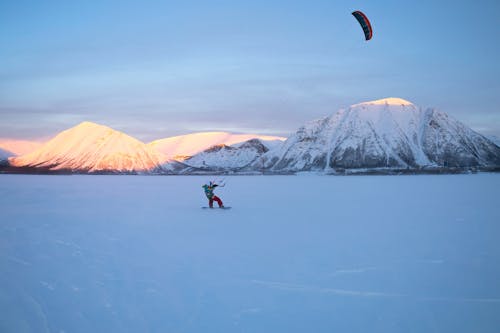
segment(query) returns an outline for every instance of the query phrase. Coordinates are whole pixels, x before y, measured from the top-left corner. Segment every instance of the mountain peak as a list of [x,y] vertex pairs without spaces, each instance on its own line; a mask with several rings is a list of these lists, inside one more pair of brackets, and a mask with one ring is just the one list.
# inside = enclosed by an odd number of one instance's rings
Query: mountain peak
[[402,169],[418,171],[427,168],[494,168],[500,166],[500,147],[446,114],[432,109],[422,109],[405,100],[398,98],[386,98],[379,100],[357,104],[342,110],[331,116],[302,126],[295,134],[291,136],[279,150],[268,152],[258,162],[266,168],[277,172],[322,171],[355,169]]
[[385,105],[406,106],[413,106],[414,104],[404,99],[395,97],[387,97],[389,98],[385,98],[377,100],[365,102],[353,105],[353,106],[370,105]]
[[164,158],[145,144],[134,138],[109,127],[86,121],[59,133],[57,136],[33,152],[10,160],[11,165],[21,167],[30,167],[45,168],[51,170],[68,170],[90,172],[110,171],[115,172],[132,172],[153,170],[159,166],[159,158]]
[[80,123],[76,126],[99,126],[99,124],[92,122],[88,121],[84,121]]
[[103,125],[88,121],[84,121],[80,123],[72,128],[73,129],[87,129],[91,130],[96,129],[112,129],[107,126]]

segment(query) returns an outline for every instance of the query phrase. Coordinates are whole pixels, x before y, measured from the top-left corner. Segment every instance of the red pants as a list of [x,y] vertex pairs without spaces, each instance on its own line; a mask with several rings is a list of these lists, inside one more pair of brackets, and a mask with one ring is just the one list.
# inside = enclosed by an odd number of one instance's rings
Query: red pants
[[216,201],[218,203],[219,207],[223,207],[223,204],[220,198],[215,195],[213,197],[209,199],[209,207],[212,208],[213,208],[213,202]]

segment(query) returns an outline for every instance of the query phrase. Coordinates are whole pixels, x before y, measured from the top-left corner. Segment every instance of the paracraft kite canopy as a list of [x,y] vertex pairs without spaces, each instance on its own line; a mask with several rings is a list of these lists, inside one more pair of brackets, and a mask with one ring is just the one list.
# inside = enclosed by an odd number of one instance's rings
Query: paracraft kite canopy
[[371,39],[373,34],[373,31],[370,22],[365,14],[364,14],[360,11],[355,11],[351,13],[357,20],[361,26],[364,32],[365,38],[367,41]]

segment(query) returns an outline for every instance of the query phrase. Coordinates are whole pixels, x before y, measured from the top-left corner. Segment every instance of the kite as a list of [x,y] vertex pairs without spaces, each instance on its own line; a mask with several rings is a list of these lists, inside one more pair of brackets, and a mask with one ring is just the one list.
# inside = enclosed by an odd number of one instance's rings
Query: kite
[[351,13],[357,20],[361,26],[364,32],[365,38],[367,41],[371,39],[373,34],[372,28],[370,22],[365,14],[364,14],[360,11],[355,11]]

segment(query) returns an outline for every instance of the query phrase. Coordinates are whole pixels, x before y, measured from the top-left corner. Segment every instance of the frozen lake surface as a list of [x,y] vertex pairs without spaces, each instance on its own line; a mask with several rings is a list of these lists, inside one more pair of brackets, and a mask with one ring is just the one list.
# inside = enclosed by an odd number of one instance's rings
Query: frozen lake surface
[[0,332],[385,332],[498,332],[500,322],[500,174],[438,176],[236,176],[227,178],[227,186],[215,191],[232,210],[199,209],[207,205],[201,185],[211,178],[191,176],[55,176],[0,175]]

